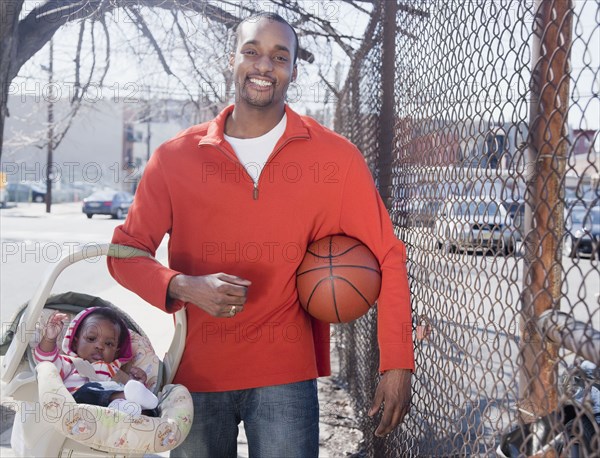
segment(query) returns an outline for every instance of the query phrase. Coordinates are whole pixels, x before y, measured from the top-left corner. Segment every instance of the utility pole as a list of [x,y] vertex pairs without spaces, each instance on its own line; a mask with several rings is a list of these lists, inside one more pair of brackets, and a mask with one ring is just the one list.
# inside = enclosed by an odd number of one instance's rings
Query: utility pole
[[398,0],[384,2],[382,11],[383,33],[381,70],[382,74],[382,102],[380,118],[379,149],[377,169],[378,175],[378,188],[386,208],[390,209],[392,200],[392,177],[393,159],[395,154],[394,147],[394,128],[396,117],[395,95],[396,75],[396,37],[397,27],[396,20],[398,9]]
[[146,122],[146,164],[149,160],[151,155],[151,95],[151,88],[152,87],[148,86],[146,108],[145,120]]
[[148,113],[146,121],[147,132],[146,133],[146,162],[148,162],[150,158],[151,154],[151,134],[150,113],[150,109],[148,106]]
[[51,39],[49,45],[49,62],[48,71],[49,75],[48,80],[48,105],[47,120],[48,124],[47,137],[48,141],[47,146],[46,186],[46,194],[45,198],[46,208],[46,213],[51,213],[52,195],[52,181],[53,177],[52,173],[53,153],[53,132],[54,116],[53,107],[54,103],[53,84],[53,39]]
[[561,288],[562,282],[560,241],[563,237],[563,204],[561,199],[564,183],[560,178],[564,176],[567,159],[567,144],[564,140],[568,126],[570,69],[569,63],[572,39],[573,6],[571,0],[555,2],[536,0],[534,5],[536,12],[531,46],[532,50],[531,100],[527,157],[527,179],[530,195],[526,203],[525,224],[526,231],[521,320],[519,399],[522,422],[528,423],[555,410],[559,401],[557,361],[558,346],[547,338],[538,325],[539,317],[545,312],[560,309]]

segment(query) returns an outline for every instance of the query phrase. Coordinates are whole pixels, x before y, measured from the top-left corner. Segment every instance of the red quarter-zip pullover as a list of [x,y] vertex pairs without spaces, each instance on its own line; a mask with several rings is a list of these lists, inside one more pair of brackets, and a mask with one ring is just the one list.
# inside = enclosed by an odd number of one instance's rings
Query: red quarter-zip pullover
[[[256,186],[223,136],[226,119],[233,109],[231,105],[212,121],[188,129],[160,146],[149,161],[124,224],[116,228],[112,242],[135,247],[154,254],[165,234],[169,234],[169,268],[149,259],[121,260],[109,258],[109,269],[117,281],[160,309],[171,312],[186,305],[188,324],[185,353],[174,381],[194,391],[225,391],[295,382],[329,374],[329,325],[310,318],[299,305],[294,275],[309,243],[328,235],[342,233],[363,241],[378,258],[382,271],[382,288],[378,303],[378,337],[380,348],[380,369],[414,368],[409,295],[404,244],[395,237],[393,227],[362,155],[350,142],[308,117],[300,116],[286,106],[287,128],[264,167]],[[225,272],[251,281],[244,311],[231,318],[214,318],[195,305],[166,300],[169,282],[175,274],[204,275]]]

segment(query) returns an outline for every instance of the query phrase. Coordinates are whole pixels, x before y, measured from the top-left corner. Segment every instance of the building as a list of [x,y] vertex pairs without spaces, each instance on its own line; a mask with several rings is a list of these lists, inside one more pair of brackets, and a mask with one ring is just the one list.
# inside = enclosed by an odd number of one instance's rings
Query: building
[[[152,152],[162,143],[190,125],[213,117],[213,113],[207,109],[203,110],[190,102],[170,100],[157,100],[147,101],[138,99],[133,102],[122,99],[105,98],[84,102],[74,118],[70,118],[71,105],[68,98],[59,98],[53,105],[55,123],[54,134],[60,134],[68,125],[68,130],[54,151],[51,169],[53,182],[58,189],[76,183],[81,183],[130,191],[134,189]],[[44,96],[28,95],[10,95],[8,105],[10,117],[6,118],[1,168],[9,182],[45,182],[47,169],[48,104]]]

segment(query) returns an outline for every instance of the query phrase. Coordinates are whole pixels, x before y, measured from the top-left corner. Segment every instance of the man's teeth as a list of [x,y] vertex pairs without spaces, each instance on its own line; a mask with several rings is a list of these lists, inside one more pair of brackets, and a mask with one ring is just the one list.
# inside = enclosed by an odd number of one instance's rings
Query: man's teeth
[[270,86],[274,83],[268,81],[256,79],[251,78],[250,81],[251,82],[259,86],[264,87]]

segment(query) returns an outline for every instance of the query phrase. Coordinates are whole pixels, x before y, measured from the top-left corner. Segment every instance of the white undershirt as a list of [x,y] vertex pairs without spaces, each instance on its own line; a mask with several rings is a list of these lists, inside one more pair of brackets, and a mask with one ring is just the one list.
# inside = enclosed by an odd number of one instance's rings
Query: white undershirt
[[287,120],[285,112],[280,122],[271,130],[262,136],[253,138],[242,139],[224,135],[225,140],[230,143],[238,158],[253,180],[255,184],[258,183],[259,176],[275,146],[285,131]]

